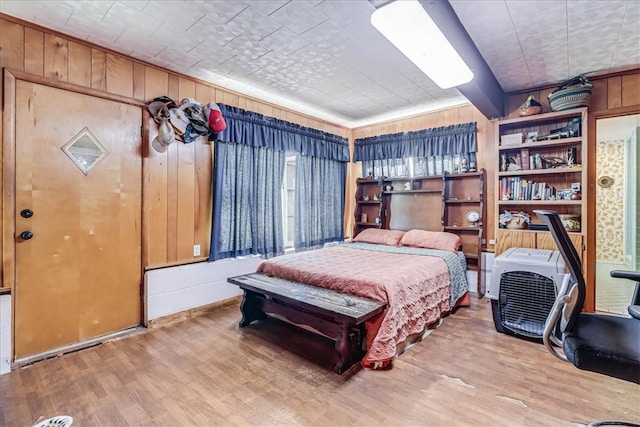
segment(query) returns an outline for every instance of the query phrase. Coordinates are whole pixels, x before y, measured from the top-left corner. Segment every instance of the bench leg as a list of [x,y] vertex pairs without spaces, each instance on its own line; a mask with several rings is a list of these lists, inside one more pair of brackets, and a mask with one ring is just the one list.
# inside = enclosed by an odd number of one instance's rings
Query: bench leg
[[360,337],[359,330],[355,328],[353,324],[342,324],[339,328],[335,347],[338,354],[338,360],[334,368],[336,373],[341,374],[352,366],[354,359],[354,349],[358,347]]
[[262,302],[261,298],[257,293],[248,290],[244,290],[244,295],[240,307],[242,318],[238,325],[241,327],[245,327],[255,320],[261,320],[267,317],[262,308]]

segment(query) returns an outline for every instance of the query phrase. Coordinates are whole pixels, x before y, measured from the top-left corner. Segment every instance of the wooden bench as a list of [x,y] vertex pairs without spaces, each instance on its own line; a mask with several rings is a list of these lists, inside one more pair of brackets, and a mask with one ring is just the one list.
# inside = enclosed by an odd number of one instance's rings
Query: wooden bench
[[273,277],[258,273],[227,278],[228,282],[239,286],[244,292],[241,308],[242,318],[238,326],[244,327],[256,320],[265,319],[268,314],[276,314],[297,325],[306,325],[335,340],[335,348],[339,357],[334,369],[339,375],[362,358],[366,349],[364,322],[383,311],[386,307],[386,303],[292,281]]

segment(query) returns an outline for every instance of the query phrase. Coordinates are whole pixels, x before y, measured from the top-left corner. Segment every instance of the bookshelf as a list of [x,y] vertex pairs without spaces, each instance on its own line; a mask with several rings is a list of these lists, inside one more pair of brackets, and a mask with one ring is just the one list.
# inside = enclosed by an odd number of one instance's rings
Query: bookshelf
[[[557,249],[550,234],[534,213],[533,209],[546,209],[556,211],[567,218],[567,230],[580,256],[583,257],[587,214],[586,170],[587,160],[587,107],[495,122],[498,144],[496,199],[495,215],[497,227],[495,252],[496,256],[511,247],[525,247]],[[523,228],[504,221],[510,214],[529,219]],[[580,224],[579,228],[575,227],[576,221]],[[570,224],[575,224],[570,230]]]

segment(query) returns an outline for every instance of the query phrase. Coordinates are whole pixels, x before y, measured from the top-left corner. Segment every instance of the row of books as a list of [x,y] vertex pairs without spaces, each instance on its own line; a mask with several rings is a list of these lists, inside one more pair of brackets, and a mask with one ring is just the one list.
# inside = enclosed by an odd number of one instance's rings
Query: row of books
[[555,187],[547,185],[547,182],[534,182],[521,177],[502,177],[500,183],[500,200],[555,200],[557,195]]

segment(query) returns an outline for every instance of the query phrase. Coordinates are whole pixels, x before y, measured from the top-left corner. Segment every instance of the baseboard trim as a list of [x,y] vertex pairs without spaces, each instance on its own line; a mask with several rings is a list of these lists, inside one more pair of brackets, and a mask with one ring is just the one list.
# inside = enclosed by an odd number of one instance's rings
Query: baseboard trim
[[18,359],[11,363],[11,370],[21,369],[38,362],[48,359],[59,357],[69,353],[100,345],[113,340],[119,339],[142,332],[146,329],[142,326],[137,326],[132,328],[131,328],[90,339],[80,342],[64,346],[48,351],[33,355]]
[[81,342],[38,354],[19,359],[11,363],[11,370],[21,369],[44,360],[59,357],[66,354],[103,344],[110,341],[114,341],[128,337],[135,334],[145,333],[149,330],[181,322],[188,319],[204,315],[222,307],[241,304],[242,296],[235,296],[230,298],[165,316],[149,321],[147,328],[140,326],[117,332]]
[[148,321],[147,329],[153,329],[169,325],[187,320],[187,319],[204,315],[219,308],[232,305],[239,305],[242,299],[242,296],[235,296],[233,297],[190,309],[184,310],[180,312],[171,314],[154,319]]

